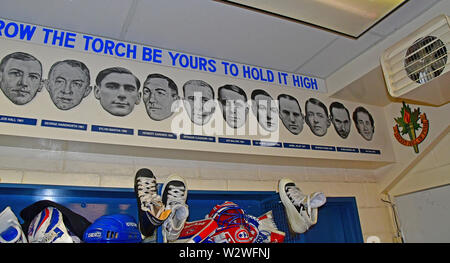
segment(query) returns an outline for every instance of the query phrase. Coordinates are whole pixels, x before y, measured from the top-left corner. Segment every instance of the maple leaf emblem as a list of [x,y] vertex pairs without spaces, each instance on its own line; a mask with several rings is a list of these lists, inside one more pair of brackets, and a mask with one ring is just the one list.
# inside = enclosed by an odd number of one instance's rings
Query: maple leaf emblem
[[[420,108],[417,108],[412,111],[409,105],[406,105],[405,102],[402,102],[403,105],[400,112],[401,116],[394,119],[398,126],[401,134],[402,135],[408,134],[411,141],[415,141],[417,139],[416,135],[416,131],[422,128],[421,124],[419,122],[421,115]],[[412,145],[416,153],[418,153],[418,143],[416,143]],[[428,130],[428,126],[426,127]],[[428,125],[428,121],[427,124]]]

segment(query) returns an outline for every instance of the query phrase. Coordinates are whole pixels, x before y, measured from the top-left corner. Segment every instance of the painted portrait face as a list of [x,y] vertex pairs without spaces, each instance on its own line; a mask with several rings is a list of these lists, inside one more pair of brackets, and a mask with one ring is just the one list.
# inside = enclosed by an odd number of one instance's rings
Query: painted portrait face
[[11,58],[6,63],[4,68],[0,75],[0,88],[8,99],[16,105],[23,105],[31,101],[42,88],[43,84],[42,79],[42,67],[38,61],[30,60],[22,60]]
[[278,108],[275,102],[271,97],[263,94],[255,95],[254,101],[256,104],[256,116],[259,123],[263,129],[267,131],[272,132],[276,131],[278,127]]
[[317,136],[324,136],[327,132],[327,130],[331,123],[327,114],[323,108],[321,106],[308,102],[306,106],[306,115],[307,121],[311,131]]
[[279,115],[284,125],[292,134],[297,135],[303,130],[304,120],[299,104],[294,100],[288,99],[290,98],[280,97],[279,100]]
[[133,75],[125,73],[114,73],[109,74],[101,81],[100,86],[96,86],[94,91],[95,97],[99,100],[101,105],[106,111],[115,116],[125,116],[129,114],[133,111],[135,105],[138,105],[140,101],[140,94],[137,86],[135,77]]
[[331,116],[332,116],[331,120],[336,131],[340,137],[344,138],[344,139],[348,137],[350,130],[351,124],[350,117],[346,110],[342,108],[332,108]]
[[86,71],[85,73],[80,67],[72,66],[64,62],[62,62],[55,66],[50,74],[46,86],[52,100],[56,107],[61,110],[69,110],[80,104],[83,99],[90,94],[92,88],[89,84],[89,78]]
[[143,100],[148,114],[151,119],[159,121],[166,119],[172,115],[172,105],[177,99],[177,95],[169,86],[168,80],[161,78],[150,78],[144,83],[143,92]]
[[185,108],[192,122],[198,125],[202,125],[209,122],[215,110],[214,96],[212,90],[207,86],[195,84],[195,81],[194,83],[185,85],[184,90],[184,94],[185,98],[184,102]]
[[245,124],[248,112],[248,107],[244,96],[232,90],[226,89],[222,89],[224,90],[220,90],[219,97],[221,102],[224,118],[226,122],[230,127],[235,128],[240,128]]
[[368,140],[368,141],[372,140],[372,139],[374,132],[374,128],[370,120],[369,115],[364,112],[357,112],[357,127],[358,131],[364,139]]

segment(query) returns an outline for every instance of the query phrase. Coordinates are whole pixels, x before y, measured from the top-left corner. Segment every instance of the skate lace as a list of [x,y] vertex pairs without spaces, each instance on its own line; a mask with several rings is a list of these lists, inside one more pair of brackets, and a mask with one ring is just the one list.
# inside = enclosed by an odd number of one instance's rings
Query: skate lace
[[158,194],[157,196],[156,179],[154,178],[142,177],[137,179],[137,188],[138,196],[141,202],[144,207],[150,208],[152,204],[157,206],[160,201],[161,203],[161,198]]
[[306,197],[297,186],[287,186],[286,189],[287,189],[286,193],[289,198],[294,205],[295,206],[298,208],[299,208],[299,212],[305,209],[305,206],[304,201]]
[[167,199],[167,206],[172,206],[178,204],[184,204],[184,199],[185,187],[181,186],[177,186],[169,185],[169,187]]

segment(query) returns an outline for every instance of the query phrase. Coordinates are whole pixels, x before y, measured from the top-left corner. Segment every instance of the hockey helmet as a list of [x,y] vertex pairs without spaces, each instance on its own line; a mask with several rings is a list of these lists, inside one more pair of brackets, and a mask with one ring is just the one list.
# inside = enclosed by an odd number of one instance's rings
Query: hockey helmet
[[137,224],[135,220],[132,216],[124,214],[114,214],[110,215],[105,215],[99,218],[92,223],[86,230],[83,237],[84,242],[89,243],[138,243],[142,241],[141,234],[139,231]]
[[213,218],[217,223],[219,227],[227,227],[235,225],[243,225],[247,223],[245,212],[242,208],[235,203],[227,201],[222,204],[214,206],[208,215],[209,218]]
[[69,232],[64,223],[62,214],[59,210],[54,207],[49,206],[44,209],[34,217],[28,229],[28,241],[31,243],[72,243],[74,242]]
[[215,232],[211,237],[215,243],[252,243],[259,233],[258,226],[259,224],[257,219],[249,215],[237,204],[231,201],[227,201],[219,205],[214,206],[208,215],[209,218],[213,218],[216,222],[218,226]]

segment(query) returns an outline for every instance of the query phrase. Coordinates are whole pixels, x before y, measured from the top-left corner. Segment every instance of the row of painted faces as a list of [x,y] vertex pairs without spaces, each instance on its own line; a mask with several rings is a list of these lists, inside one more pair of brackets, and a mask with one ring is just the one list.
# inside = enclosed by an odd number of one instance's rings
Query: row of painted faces
[[[235,85],[228,84],[220,87],[216,101],[213,87],[203,80],[189,80],[182,87],[184,98],[179,97],[177,84],[168,77],[157,73],[148,75],[143,84],[142,93],[140,91],[141,84],[138,78],[128,69],[117,67],[108,68],[99,72],[96,78],[94,88],[91,84],[89,68],[83,62],[75,60],[65,60],[54,63],[49,70],[48,79],[42,79],[42,63],[29,53],[15,52],[4,57],[0,63],[0,87],[6,97],[16,105],[24,105],[31,101],[36,95],[45,86],[55,106],[61,110],[69,110],[75,107],[93,91],[95,97],[100,103],[104,110],[115,116],[126,116],[132,112],[135,105],[139,104],[142,98],[148,115],[152,120],[161,121],[173,116],[175,102],[181,100],[192,122],[198,125],[203,125],[209,122],[218,104],[222,110],[223,117],[228,125],[233,128],[240,128],[245,124],[250,107],[262,128],[270,132],[276,131],[278,127],[278,116],[288,131],[295,135],[301,134],[305,121],[315,136],[324,136],[332,123],[338,135],[344,139],[348,137],[351,126],[350,113],[344,105],[338,102],[331,103],[329,109],[319,100],[311,98],[305,102],[305,116],[296,98],[290,95],[280,94],[275,101],[265,90],[257,89],[252,92],[250,103],[244,90]],[[372,140],[374,129],[374,121],[370,113],[364,107],[357,107],[353,112],[352,117],[359,134],[368,141]]]

